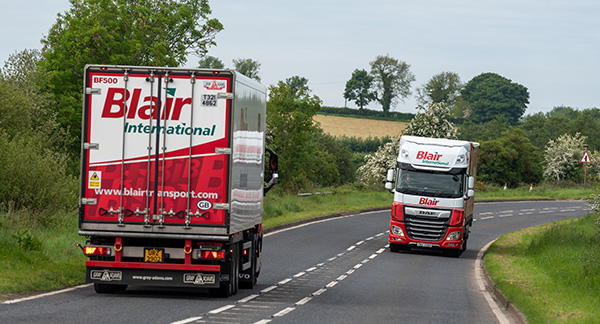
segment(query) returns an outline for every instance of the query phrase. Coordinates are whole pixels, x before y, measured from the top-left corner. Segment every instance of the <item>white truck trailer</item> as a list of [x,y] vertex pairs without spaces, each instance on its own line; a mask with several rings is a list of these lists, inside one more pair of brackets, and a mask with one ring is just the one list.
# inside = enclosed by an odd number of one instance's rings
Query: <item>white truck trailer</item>
[[266,87],[232,70],[219,70],[153,67],[89,65],[85,67],[79,221],[80,235],[88,238],[83,250],[90,260],[86,262],[86,282],[93,283],[97,293],[112,293],[124,290],[130,285],[209,288],[216,295],[225,297],[235,294],[239,288],[253,288],[260,272],[261,262],[263,199],[266,181],[273,185],[276,180],[277,155],[271,154],[268,165],[274,167],[265,174],[265,139]]

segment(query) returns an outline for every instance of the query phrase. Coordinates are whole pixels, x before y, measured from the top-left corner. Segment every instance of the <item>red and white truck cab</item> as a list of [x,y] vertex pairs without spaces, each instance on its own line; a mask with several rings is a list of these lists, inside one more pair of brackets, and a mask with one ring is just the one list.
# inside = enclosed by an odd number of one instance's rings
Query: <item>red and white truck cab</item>
[[396,170],[388,169],[386,187],[395,195],[391,211],[389,245],[392,252],[411,249],[412,247],[441,249],[450,255],[458,257],[467,248],[467,241],[473,221],[474,189],[479,147],[479,143],[455,140],[409,136],[402,136],[399,141],[399,153]]

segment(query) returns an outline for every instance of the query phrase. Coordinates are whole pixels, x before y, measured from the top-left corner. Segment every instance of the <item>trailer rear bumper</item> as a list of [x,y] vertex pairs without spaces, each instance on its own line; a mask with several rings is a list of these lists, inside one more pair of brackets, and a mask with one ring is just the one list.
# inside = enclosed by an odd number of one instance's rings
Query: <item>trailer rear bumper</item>
[[86,262],[86,283],[93,283],[127,285],[135,285],[158,286],[182,287],[217,288],[221,282],[219,265],[196,265],[144,263],[130,262],[94,261],[91,260]]

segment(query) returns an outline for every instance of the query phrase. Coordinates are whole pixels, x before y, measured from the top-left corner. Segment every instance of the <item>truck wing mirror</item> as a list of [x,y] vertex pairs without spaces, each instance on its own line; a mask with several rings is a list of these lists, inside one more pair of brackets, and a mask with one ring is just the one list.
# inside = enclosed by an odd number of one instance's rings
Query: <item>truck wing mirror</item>
[[385,188],[391,192],[393,187],[394,174],[394,170],[392,169],[388,169],[386,179]]
[[473,189],[475,185],[475,178],[473,176],[469,176],[468,181],[468,189]]
[[273,152],[273,151],[269,149],[265,149],[265,153],[269,153],[269,158],[267,166],[265,181],[269,185],[264,187],[264,195],[266,195],[269,190],[276,184],[278,183],[278,155]]
[[474,197],[475,193],[473,189],[469,189],[468,191],[467,189],[467,193],[465,197],[464,196],[464,200],[467,200],[471,198],[472,197]]

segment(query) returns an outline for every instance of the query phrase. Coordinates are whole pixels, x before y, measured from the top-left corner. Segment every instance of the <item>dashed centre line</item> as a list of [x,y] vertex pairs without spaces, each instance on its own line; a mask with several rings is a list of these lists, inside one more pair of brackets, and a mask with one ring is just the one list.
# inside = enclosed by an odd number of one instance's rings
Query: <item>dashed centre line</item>
[[[281,281],[276,284],[263,289],[257,293],[248,296],[231,305],[227,305],[210,311],[201,316],[185,319],[171,324],[185,324],[195,322],[209,323],[224,322],[235,322],[242,309],[248,310],[252,309],[259,314],[284,306],[280,309],[266,318],[254,322],[254,324],[262,324],[271,322],[275,318],[281,318],[299,307],[308,303],[321,294],[334,287],[364,265],[375,258],[386,250],[387,244],[383,247],[377,247],[376,252],[364,255],[378,243],[372,240],[386,234],[383,232],[365,239],[356,243],[335,256],[330,258],[325,262],[320,263]],[[289,299],[311,285],[318,285],[318,278],[325,278],[332,275],[331,271],[339,271],[340,266],[349,266],[350,268],[325,285],[295,301],[289,301],[289,305],[285,307],[285,295]],[[366,258],[359,258],[358,264],[351,261],[362,255]]]

